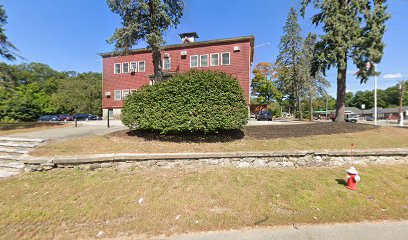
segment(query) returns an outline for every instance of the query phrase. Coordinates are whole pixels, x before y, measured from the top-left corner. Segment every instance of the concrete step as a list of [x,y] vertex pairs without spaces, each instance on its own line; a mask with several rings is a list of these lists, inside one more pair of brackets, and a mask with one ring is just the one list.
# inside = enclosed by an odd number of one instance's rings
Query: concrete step
[[22,148],[8,147],[0,147],[0,155],[3,155],[5,153],[22,154],[25,154],[29,152],[30,151],[26,148]]
[[5,178],[13,176],[18,174],[22,172],[21,171],[20,169],[8,168],[1,168],[0,166],[0,178]]
[[0,156],[0,160],[7,160],[20,161],[22,157],[22,155],[17,155],[7,154],[3,154],[1,155]]
[[34,143],[42,143],[46,140],[44,139],[37,139],[21,138],[5,137],[0,137],[0,141],[5,142],[3,141],[10,142],[8,141],[15,142],[20,142],[25,143],[29,142]]
[[34,148],[40,144],[38,143],[24,143],[8,142],[0,142],[0,147],[11,147],[28,148]]
[[21,170],[24,169],[25,165],[23,163],[19,162],[14,162],[0,161],[0,168],[4,168],[17,169]]

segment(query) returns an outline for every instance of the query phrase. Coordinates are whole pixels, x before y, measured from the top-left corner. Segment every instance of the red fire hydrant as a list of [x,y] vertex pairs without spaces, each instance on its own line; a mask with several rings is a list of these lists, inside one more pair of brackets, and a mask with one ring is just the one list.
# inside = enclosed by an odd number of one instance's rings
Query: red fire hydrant
[[351,167],[351,168],[347,170],[347,188],[351,190],[357,190],[356,182],[360,181],[360,177],[358,171],[354,168],[356,167]]

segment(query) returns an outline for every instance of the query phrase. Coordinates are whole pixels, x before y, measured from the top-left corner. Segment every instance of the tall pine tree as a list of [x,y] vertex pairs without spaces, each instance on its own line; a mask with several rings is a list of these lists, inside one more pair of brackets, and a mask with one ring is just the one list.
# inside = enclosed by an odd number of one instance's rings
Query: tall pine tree
[[122,20],[122,28],[117,28],[112,37],[108,39],[108,43],[115,43],[116,50],[127,53],[139,40],[144,40],[148,43],[148,48],[152,50],[152,54],[154,70],[154,75],[155,81],[161,81],[163,75],[162,70],[161,47],[165,42],[163,38],[164,32],[168,30],[169,27],[175,27],[178,25],[183,14],[184,4],[184,0],[107,0],[107,2],[112,11],[120,16]]
[[282,91],[286,94],[288,99],[291,104],[295,114],[298,112],[299,119],[303,119],[301,100],[302,84],[300,76],[300,63],[302,51],[302,43],[301,30],[298,21],[298,15],[295,9],[291,8],[285,25],[283,29],[284,34],[281,38],[279,46],[279,54],[277,58],[277,72],[279,81],[279,85]]
[[[333,67],[337,67],[337,98],[336,121],[344,121],[345,100],[346,90],[346,77],[348,62],[350,58],[359,70],[357,75],[361,83],[365,83],[370,75],[376,74],[374,65],[381,61],[383,53],[384,45],[382,40],[385,32],[385,22],[391,17],[387,12],[386,0],[303,0],[301,12],[304,17],[306,8],[309,4],[313,4],[313,7],[319,11],[313,16],[312,21],[316,26],[322,25],[322,29],[325,34],[321,36],[316,45],[316,55],[313,66],[313,72],[322,71],[325,75],[325,71]],[[369,62],[369,68],[366,67]]]
[[7,16],[5,11],[3,5],[0,5],[0,56],[1,56],[8,60],[16,60],[16,56],[18,55],[12,51],[17,51],[17,49],[8,39],[5,33],[4,25],[7,23]]

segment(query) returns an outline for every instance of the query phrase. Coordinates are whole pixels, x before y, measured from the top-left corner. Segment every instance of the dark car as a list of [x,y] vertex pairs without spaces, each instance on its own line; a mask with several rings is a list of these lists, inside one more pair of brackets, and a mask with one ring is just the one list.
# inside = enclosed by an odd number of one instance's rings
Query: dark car
[[374,121],[374,117],[372,116],[367,116],[366,119],[366,121]]
[[45,115],[38,118],[39,123],[40,122],[45,121],[59,121],[58,117],[55,115]]
[[75,114],[74,116],[74,120],[75,118],[79,121],[84,120],[86,121],[91,120],[97,120],[98,118],[97,116],[90,114]]
[[256,116],[256,120],[260,121],[261,120],[265,120],[272,121],[272,112],[270,111],[263,111],[259,112]]
[[72,121],[74,120],[73,116],[72,116],[68,114],[59,114],[61,115],[57,115],[58,120],[61,121]]

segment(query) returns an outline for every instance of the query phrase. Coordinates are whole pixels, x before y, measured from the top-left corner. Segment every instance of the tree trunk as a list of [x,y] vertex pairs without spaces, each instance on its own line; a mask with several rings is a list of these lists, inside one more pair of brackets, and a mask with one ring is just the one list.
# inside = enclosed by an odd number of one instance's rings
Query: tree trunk
[[299,86],[297,86],[296,89],[296,100],[297,108],[299,112],[299,118],[297,119],[302,120],[303,120],[303,115],[300,96]]
[[158,10],[155,1],[150,1],[149,4],[150,11],[152,24],[152,29],[150,29],[150,34],[154,34],[152,35],[156,37],[150,37],[149,41],[148,39],[148,44],[149,44],[152,50],[152,59],[154,70],[154,81],[160,82],[163,79],[162,64],[160,48],[160,43],[162,39],[162,34],[158,27],[159,23],[159,21],[157,17],[158,15]]
[[154,70],[154,81],[159,82],[163,80],[162,63],[161,59],[161,55],[160,48],[156,47],[152,47],[152,54]]
[[[344,64],[339,63],[338,65],[337,74],[337,98],[336,105],[337,103],[336,110],[336,122],[344,122],[345,120],[345,103],[346,87],[346,83],[347,63],[347,57],[345,53],[344,55]],[[341,62],[341,60],[338,61]]]
[[309,103],[310,117],[310,121],[314,121],[313,114],[313,97],[312,92],[309,97]]

